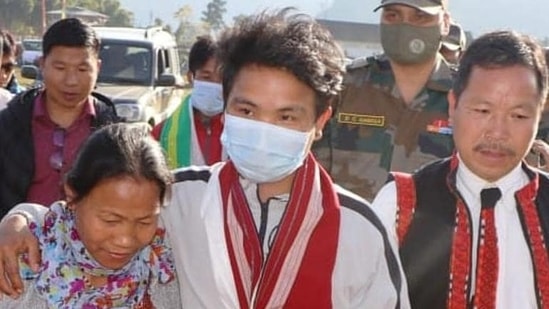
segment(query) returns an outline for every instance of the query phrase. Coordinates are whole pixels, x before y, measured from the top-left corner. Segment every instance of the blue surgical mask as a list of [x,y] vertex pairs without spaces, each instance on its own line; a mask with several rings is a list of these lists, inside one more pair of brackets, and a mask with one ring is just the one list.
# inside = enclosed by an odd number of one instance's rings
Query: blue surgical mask
[[222,85],[218,83],[209,82],[197,80],[194,80],[193,85],[193,89],[191,95],[190,101],[192,106],[201,112],[205,115],[210,117],[221,113],[224,107],[222,93]]
[[280,180],[296,171],[303,163],[308,153],[308,149],[311,133],[289,129],[263,122],[225,114],[224,129],[221,137],[221,141],[234,165],[241,176],[255,183],[261,183],[274,182]]

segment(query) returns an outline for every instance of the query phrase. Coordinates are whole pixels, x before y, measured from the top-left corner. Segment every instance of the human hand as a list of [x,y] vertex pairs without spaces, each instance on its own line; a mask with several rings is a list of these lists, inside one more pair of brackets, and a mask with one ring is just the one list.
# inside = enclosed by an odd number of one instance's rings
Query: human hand
[[29,264],[32,270],[36,272],[39,270],[40,260],[40,255],[38,241],[31,232],[29,228],[27,219],[22,214],[12,214],[5,218],[0,223],[0,292],[11,297],[16,298],[20,296],[23,291],[23,283],[19,271],[19,255],[23,253],[28,253]]

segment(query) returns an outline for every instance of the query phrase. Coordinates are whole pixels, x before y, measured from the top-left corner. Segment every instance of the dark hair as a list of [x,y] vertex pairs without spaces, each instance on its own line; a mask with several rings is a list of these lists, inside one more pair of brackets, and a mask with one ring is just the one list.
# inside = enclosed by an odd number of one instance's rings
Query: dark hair
[[43,37],[43,41],[42,45],[43,51],[43,56],[46,57],[55,46],[75,47],[83,47],[88,48],[98,55],[100,44],[100,40],[95,31],[92,27],[84,23],[80,19],[74,18],[66,18],[58,21],[49,27]]
[[1,38],[3,42],[2,47],[2,54],[11,56],[16,57],[19,55],[20,51],[18,47],[12,34],[5,30],[1,30],[0,33]]
[[170,187],[172,180],[172,175],[168,167],[160,145],[150,136],[150,127],[146,124],[138,124],[118,123],[105,126],[92,133],[81,147],[74,163],[66,177],[66,183],[75,193],[76,202],[87,196],[94,187],[104,180],[123,176],[140,177],[155,182],[160,190],[160,200],[163,204],[170,194]]
[[548,70],[546,64],[544,50],[532,37],[512,31],[498,31],[485,34],[473,41],[461,58],[458,72],[452,88],[458,99],[467,86],[473,69],[476,66],[487,69],[509,67],[516,65],[523,66],[530,69],[534,72],[536,77],[540,102],[544,102],[547,95],[548,87]]
[[294,8],[287,8],[271,13],[265,11],[257,15],[244,18],[233,28],[226,30],[219,41],[219,58],[222,66],[223,94],[225,103],[232,88],[236,76],[242,68],[251,64],[283,69],[291,73],[298,79],[313,89],[317,97],[316,109],[317,117],[326,110],[339,93],[341,88],[344,71],[344,55],[341,49],[334,40],[331,34],[310,17],[304,14],[288,14]]
[[214,57],[218,47],[217,44],[211,36],[201,36],[197,37],[197,41],[193,44],[190,50],[188,60],[188,66],[189,70],[194,76],[197,70],[201,69],[210,59]]

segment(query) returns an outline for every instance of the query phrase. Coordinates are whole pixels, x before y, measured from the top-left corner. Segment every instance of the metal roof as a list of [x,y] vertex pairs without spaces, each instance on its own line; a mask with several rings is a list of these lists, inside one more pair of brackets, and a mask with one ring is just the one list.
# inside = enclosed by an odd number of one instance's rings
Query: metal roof
[[174,37],[168,32],[162,29],[162,27],[137,28],[127,27],[102,27],[94,26],[93,28],[102,40],[107,39],[142,42],[148,42],[154,45],[169,46],[176,45]]
[[317,19],[318,24],[319,23],[331,32],[335,39],[341,41],[352,41],[365,42],[380,43],[379,24],[375,24],[352,22],[341,21],[321,19]]
[[[66,16],[85,17],[106,18],[110,17],[106,15],[98,12],[93,11],[80,7],[68,7],[64,12]],[[63,10],[52,10],[47,12],[48,15],[61,15],[63,14]]]

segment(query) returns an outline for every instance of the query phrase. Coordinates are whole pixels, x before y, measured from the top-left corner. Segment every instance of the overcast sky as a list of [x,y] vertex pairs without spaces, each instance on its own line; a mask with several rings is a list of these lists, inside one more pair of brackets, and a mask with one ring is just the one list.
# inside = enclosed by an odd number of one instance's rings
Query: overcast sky
[[[549,36],[549,0],[449,0],[452,16],[468,30],[472,31],[475,36],[487,31],[497,29],[514,29],[518,31],[534,35],[541,39]],[[295,6],[295,3],[299,3],[298,8],[305,12],[323,18],[361,22],[378,23],[379,14],[371,11],[381,2],[377,0],[238,0],[227,0],[227,15],[226,22],[232,22],[232,17],[239,14],[249,14],[270,7]],[[138,26],[146,25],[151,20],[151,16],[158,17],[175,26],[173,14],[178,8],[186,4],[191,4],[195,15],[198,19],[209,0],[156,0],[152,1],[146,0],[121,0],[122,6],[134,12]]]

